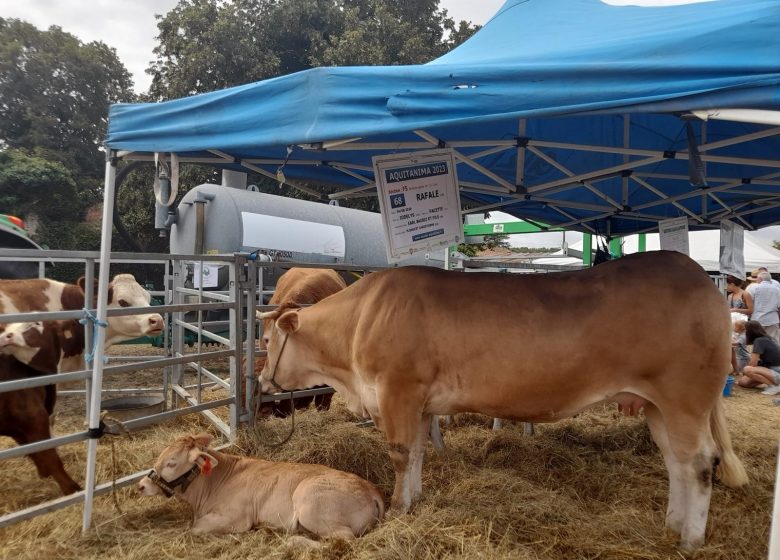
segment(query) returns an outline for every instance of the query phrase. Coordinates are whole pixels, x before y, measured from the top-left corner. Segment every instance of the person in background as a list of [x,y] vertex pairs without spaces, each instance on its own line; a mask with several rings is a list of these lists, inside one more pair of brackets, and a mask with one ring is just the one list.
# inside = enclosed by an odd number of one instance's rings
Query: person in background
[[753,296],[743,289],[743,282],[738,278],[728,275],[726,279],[727,300],[729,304],[730,311],[733,313],[739,313],[746,316],[746,319],[750,319],[753,309]]
[[755,290],[758,285],[758,275],[761,271],[758,268],[751,271],[750,275],[747,277],[745,291],[751,295],[751,298],[754,294]]
[[741,375],[745,366],[749,364],[751,356],[746,343],[746,327],[747,321],[742,314],[738,316],[733,312],[731,316],[735,319],[733,323],[732,342],[732,366],[734,375]]
[[752,345],[752,349],[749,362],[742,370],[742,375],[736,382],[743,387],[758,387],[766,384],[766,389],[761,393],[769,395],[780,394],[780,346],[773,337],[769,336],[761,324],[752,320],[745,324],[745,341],[748,346]]
[[771,276],[768,272],[764,271],[758,274],[758,280],[757,285],[753,292],[753,311],[751,319],[760,323],[768,335],[774,337],[776,341],[780,342],[780,315],[777,314],[780,307],[780,289],[771,283]]
[[[752,296],[755,290],[759,283],[758,276],[761,272],[768,272],[768,269],[765,267],[760,267],[753,270],[746,280],[747,286],[746,284],[745,290]],[[770,275],[770,281],[772,285],[780,289],[780,282],[771,278]]]

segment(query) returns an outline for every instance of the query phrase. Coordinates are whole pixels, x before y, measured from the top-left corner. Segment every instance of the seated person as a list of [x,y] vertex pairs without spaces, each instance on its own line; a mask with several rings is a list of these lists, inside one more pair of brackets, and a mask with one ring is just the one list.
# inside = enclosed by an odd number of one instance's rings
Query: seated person
[[745,329],[746,344],[752,347],[749,363],[742,370],[743,375],[736,382],[743,387],[758,387],[764,384],[768,387],[761,393],[771,395],[780,394],[780,347],[773,337],[768,335],[761,324],[756,321],[747,321]]

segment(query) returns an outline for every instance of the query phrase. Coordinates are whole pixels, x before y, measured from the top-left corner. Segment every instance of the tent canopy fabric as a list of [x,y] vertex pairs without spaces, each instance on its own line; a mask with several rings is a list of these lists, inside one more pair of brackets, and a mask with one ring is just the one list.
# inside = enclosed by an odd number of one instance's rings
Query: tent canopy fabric
[[[509,0],[479,32],[455,50],[425,65],[411,66],[319,68],[223,90],[157,104],[119,104],[111,105],[106,145],[129,159],[150,159],[153,152],[177,153],[181,161],[205,162],[239,170],[249,169],[274,178],[282,163],[288,184],[306,190],[317,185],[337,186],[333,199],[372,195],[375,191],[371,156],[447,146],[456,150],[462,201],[472,211],[499,209],[517,217],[566,228],[613,236],[655,230],[659,220],[688,215],[691,230],[716,227],[720,219],[730,219],[749,229],[780,223],[780,16],[780,0],[727,0],[666,7],[613,6],[598,0]],[[689,132],[700,154],[706,183],[692,186],[689,166]],[[726,109],[749,110],[735,118]]]

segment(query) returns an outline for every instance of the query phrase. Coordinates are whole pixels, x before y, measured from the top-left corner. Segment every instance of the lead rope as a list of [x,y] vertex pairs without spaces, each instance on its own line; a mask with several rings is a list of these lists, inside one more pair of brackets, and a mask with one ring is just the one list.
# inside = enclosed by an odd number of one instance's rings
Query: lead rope
[[[291,424],[290,431],[284,439],[276,443],[268,443],[259,438],[261,445],[274,448],[282,446],[290,440],[294,433],[295,429],[295,405],[293,397],[293,391],[290,389],[289,394],[291,413]],[[273,368],[271,377],[269,381],[280,392],[285,392],[281,386],[275,381],[276,370],[287,342],[289,334],[285,334],[284,340],[278,356]],[[260,392],[260,398],[256,400],[256,408],[255,417],[258,417],[258,412],[262,404],[262,392]],[[257,387],[260,388],[262,384],[258,384]],[[257,430],[254,431],[257,435]]]
[[[101,425],[106,420],[112,422],[112,425],[118,427],[120,433],[104,430],[102,434],[112,436],[109,438],[111,445],[112,483],[111,495],[113,504],[120,517],[125,517],[125,513],[122,509],[119,502],[116,483],[118,472],[116,457],[115,443],[114,438],[120,436],[122,432],[129,435],[129,431],[120,420],[112,417],[105,411],[101,415]],[[136,530],[135,525],[128,519],[124,520],[130,528]]]
[[[90,365],[93,361],[97,346],[97,328],[107,328],[107,322],[99,320],[96,315],[92,313],[86,306],[83,310],[85,317],[79,320],[79,323],[86,326],[88,323],[92,323],[92,347],[90,353],[85,353],[84,358],[86,364]],[[103,361],[107,364],[108,360],[104,355]]]

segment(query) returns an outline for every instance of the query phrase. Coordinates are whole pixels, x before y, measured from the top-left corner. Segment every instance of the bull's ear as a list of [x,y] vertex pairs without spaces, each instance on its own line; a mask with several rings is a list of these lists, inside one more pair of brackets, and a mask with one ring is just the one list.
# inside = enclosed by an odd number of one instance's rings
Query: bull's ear
[[192,439],[194,446],[202,450],[207,449],[213,440],[213,438],[210,434],[202,433],[192,437]]
[[299,328],[299,319],[297,311],[287,311],[278,318],[275,325],[284,332],[288,334],[296,332]]

